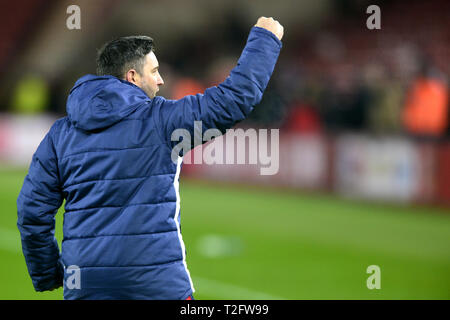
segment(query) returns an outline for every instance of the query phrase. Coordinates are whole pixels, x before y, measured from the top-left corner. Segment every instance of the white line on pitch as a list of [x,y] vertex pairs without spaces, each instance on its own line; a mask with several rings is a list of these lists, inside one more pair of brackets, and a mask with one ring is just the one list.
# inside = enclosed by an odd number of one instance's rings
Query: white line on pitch
[[[196,290],[211,296],[225,299],[268,300],[284,300],[284,298],[277,296],[231,284],[226,283],[201,277],[194,277],[194,282],[198,284],[199,290]],[[20,234],[18,230],[14,231],[0,226],[0,248],[15,254],[21,253]]]
[[214,280],[207,279],[200,277],[193,276],[194,283],[196,284],[196,291],[204,293],[207,295],[225,299],[248,300],[284,300],[285,298],[269,294],[262,292],[249,289],[235,285],[221,282]]

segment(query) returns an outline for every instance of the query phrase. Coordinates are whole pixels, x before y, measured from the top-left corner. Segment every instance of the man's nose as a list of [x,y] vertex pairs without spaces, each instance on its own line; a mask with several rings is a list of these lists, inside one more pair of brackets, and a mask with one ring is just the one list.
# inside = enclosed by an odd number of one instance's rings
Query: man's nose
[[159,75],[157,84],[160,85],[164,85],[164,83],[163,78]]

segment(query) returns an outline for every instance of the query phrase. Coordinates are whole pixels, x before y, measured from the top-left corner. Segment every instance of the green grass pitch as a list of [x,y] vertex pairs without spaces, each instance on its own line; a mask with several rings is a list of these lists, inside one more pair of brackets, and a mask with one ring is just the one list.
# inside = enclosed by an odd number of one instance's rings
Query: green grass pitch
[[[181,205],[181,228],[187,251],[187,264],[196,289],[195,299],[450,299],[450,213],[448,209],[412,206],[386,205],[351,201],[325,195],[289,192],[272,189],[251,189],[240,186],[222,185],[186,180],[182,178],[180,183]],[[43,293],[34,292],[21,251],[19,234],[16,225],[16,199],[27,171],[2,168],[0,172],[0,299],[62,299],[62,289]],[[365,283],[370,275],[365,272],[369,265],[378,265],[381,270],[381,289],[369,290]],[[62,208],[57,215],[57,239],[62,240]]]

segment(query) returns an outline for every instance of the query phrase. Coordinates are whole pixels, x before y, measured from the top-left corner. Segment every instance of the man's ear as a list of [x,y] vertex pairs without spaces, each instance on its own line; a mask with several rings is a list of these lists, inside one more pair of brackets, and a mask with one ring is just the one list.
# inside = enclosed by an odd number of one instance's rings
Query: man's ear
[[138,86],[139,76],[136,70],[135,69],[131,69],[129,70],[128,70],[125,76],[125,80],[132,83]]

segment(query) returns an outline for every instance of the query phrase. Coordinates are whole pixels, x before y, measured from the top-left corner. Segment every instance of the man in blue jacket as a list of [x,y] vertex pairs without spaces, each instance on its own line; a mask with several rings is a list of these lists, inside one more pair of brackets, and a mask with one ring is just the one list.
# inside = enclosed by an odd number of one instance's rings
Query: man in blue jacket
[[[187,96],[179,100],[169,100],[156,96],[159,86],[164,83],[158,71],[158,62],[152,50],[152,38],[142,36],[121,38],[106,44],[99,53],[97,64],[97,76],[87,75],[79,79],[71,90],[67,103],[67,117],[57,120],[43,140],[34,155],[17,202],[18,210],[18,227],[21,234],[22,246],[29,273],[36,291],[52,290],[64,285],[64,299],[185,299],[193,295],[194,289],[185,259],[185,249],[180,230],[180,214],[179,179],[182,157],[174,164],[171,155],[174,143],[171,139],[172,132],[180,128],[187,129],[194,137],[194,121],[202,121],[203,130],[216,128],[223,132],[248,116],[254,106],[259,103],[273,71],[282,45],[283,28],[275,19],[260,17],[250,32],[246,45],[237,65],[223,83],[194,96]],[[66,199],[61,254],[54,236],[55,213]]]

